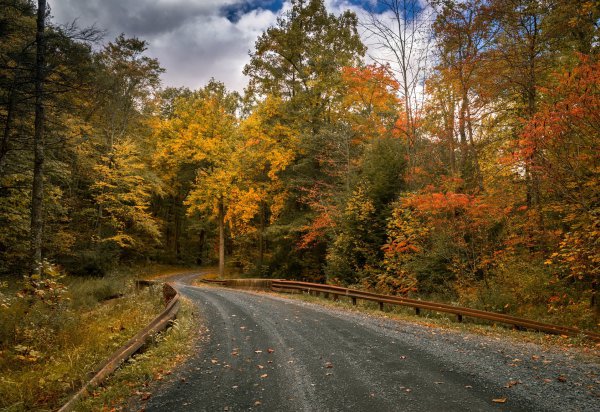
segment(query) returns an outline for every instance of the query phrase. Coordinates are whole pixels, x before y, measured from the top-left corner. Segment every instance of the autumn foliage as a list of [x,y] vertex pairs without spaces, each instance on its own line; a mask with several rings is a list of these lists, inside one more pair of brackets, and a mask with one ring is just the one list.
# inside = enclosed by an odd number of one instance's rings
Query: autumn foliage
[[[65,31],[49,20],[44,101],[46,106],[44,194],[32,208],[34,174],[35,94],[35,9],[30,2],[15,0],[0,25],[0,58],[0,161],[0,272],[3,276],[30,275],[32,261],[31,234],[44,232],[41,250],[44,259],[79,275],[104,276],[117,266],[142,261],[206,265],[219,264],[223,273],[233,270],[259,276],[306,279],[361,287],[388,293],[434,299],[596,328],[600,307],[600,69],[598,39],[599,9],[589,0],[562,2],[486,0],[424,2],[407,26],[377,28],[378,16],[368,24],[350,11],[333,15],[322,0],[292,1],[274,25],[259,36],[244,69],[249,85],[243,92],[230,90],[215,78],[195,90],[160,86],[161,64],[146,54],[147,42],[122,35],[102,46],[96,38]],[[359,28],[364,22],[381,47],[364,46]],[[31,223],[32,209],[38,210],[43,203],[43,225]]]

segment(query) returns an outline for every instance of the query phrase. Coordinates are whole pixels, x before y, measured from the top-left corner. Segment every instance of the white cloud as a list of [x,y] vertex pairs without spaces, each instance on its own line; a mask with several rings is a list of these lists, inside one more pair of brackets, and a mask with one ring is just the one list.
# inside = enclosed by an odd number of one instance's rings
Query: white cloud
[[[107,30],[107,41],[122,33],[128,36],[136,36],[149,42],[148,55],[159,59],[166,72],[162,78],[165,86],[186,86],[193,89],[203,86],[212,77],[224,82],[228,88],[240,91],[246,86],[247,80],[242,73],[244,65],[249,62],[248,51],[253,49],[257,37],[270,26],[274,25],[278,16],[291,8],[290,2],[286,1],[278,13],[258,8],[246,12],[233,21],[228,20],[222,11],[224,7],[240,6],[238,10],[245,10],[242,6],[247,0],[58,0],[50,1],[56,22],[65,23],[78,19],[79,26],[89,26],[94,24],[99,28]],[[346,10],[354,11],[362,21],[366,21],[368,15],[365,10],[347,0],[325,0],[327,9],[337,15]],[[364,29],[360,29],[361,37],[369,48],[368,56],[379,58],[386,56],[374,47],[373,38],[369,38]]]
[[77,19],[80,26],[89,26],[95,24],[98,28],[107,30],[107,40],[111,40],[119,34],[124,33],[128,36],[136,36],[149,42],[148,55],[158,59],[167,72],[163,76],[163,83],[167,86],[186,86],[193,89],[203,86],[212,77],[224,82],[228,88],[240,91],[248,84],[242,73],[243,67],[249,60],[248,51],[253,49],[255,40],[262,32],[275,23],[277,15],[270,10],[254,9],[240,16],[239,20],[232,22],[222,15],[221,11],[224,6],[244,3],[243,0],[99,0],[93,1],[63,0],[52,4],[52,13],[58,23],[67,23]]

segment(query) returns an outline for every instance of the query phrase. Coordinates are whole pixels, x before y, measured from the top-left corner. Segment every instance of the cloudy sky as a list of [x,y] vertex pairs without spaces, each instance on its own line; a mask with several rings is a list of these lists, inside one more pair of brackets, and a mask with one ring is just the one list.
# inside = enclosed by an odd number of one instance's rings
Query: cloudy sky
[[[248,51],[253,49],[256,38],[267,28],[275,24],[276,18],[289,8],[289,2],[282,0],[49,0],[55,23],[67,23],[76,20],[80,27],[94,25],[107,31],[106,40],[111,40],[121,33],[130,36],[136,36],[149,42],[148,54],[158,59],[167,71],[163,77],[163,85],[174,86],[201,87],[212,77],[222,81],[231,89],[242,90],[247,82],[242,73],[243,66],[249,61]],[[359,12],[372,0],[325,0],[328,10],[337,14],[349,8]]]

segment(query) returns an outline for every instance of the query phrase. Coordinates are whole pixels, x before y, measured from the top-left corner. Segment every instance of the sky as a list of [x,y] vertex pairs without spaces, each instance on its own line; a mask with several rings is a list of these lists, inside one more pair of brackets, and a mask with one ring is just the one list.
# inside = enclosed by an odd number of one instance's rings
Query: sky
[[[145,40],[149,43],[147,55],[157,58],[166,71],[163,77],[163,86],[184,86],[194,89],[201,87],[212,77],[224,82],[229,89],[242,91],[248,82],[242,73],[244,65],[249,61],[248,52],[253,49],[256,38],[269,27],[275,25],[277,17],[289,8],[289,2],[282,0],[49,0],[54,23],[66,24],[76,20],[79,27],[95,26],[106,31],[105,41],[110,41],[120,34]],[[325,0],[328,11],[338,14],[344,10],[351,9],[360,14],[366,8],[373,4],[373,0]]]

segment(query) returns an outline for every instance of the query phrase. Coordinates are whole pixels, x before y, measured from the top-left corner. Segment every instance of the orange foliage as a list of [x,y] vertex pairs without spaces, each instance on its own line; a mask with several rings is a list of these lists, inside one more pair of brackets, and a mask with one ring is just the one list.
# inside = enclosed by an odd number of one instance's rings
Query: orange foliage
[[343,104],[344,110],[350,118],[353,130],[357,133],[357,140],[355,144],[378,137],[393,135],[400,107],[400,102],[397,96],[398,84],[393,78],[388,66],[373,64],[361,68],[347,67],[342,68],[342,79],[346,87]]
[[309,225],[303,227],[307,232],[302,236],[298,247],[302,249],[307,248],[324,237],[327,230],[333,227],[335,223],[331,217],[330,214],[325,211],[316,216]]

